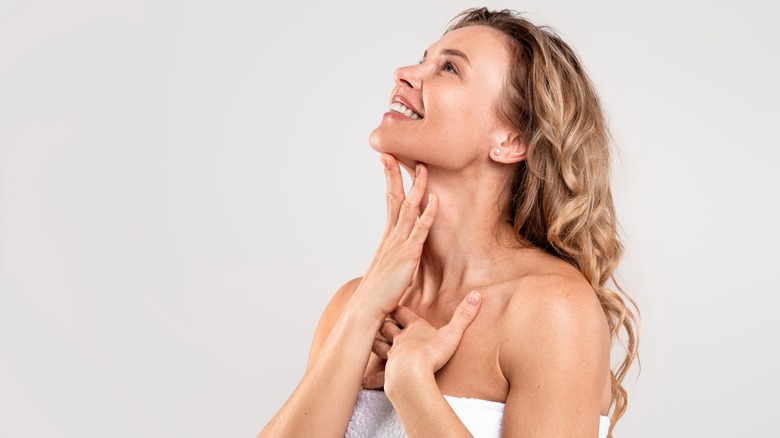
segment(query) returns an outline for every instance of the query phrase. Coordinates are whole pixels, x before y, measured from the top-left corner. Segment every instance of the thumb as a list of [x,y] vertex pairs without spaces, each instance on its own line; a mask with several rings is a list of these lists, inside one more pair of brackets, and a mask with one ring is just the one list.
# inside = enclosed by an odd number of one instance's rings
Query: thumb
[[482,301],[480,292],[475,291],[471,291],[463,301],[458,306],[455,311],[451,320],[447,325],[447,331],[454,332],[459,338],[476,316],[481,305]]

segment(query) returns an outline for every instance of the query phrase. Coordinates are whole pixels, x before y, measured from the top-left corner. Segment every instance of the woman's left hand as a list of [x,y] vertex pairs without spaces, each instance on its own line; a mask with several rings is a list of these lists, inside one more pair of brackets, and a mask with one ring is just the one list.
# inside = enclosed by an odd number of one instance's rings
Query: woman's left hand
[[382,324],[373,346],[373,352],[382,359],[386,359],[385,370],[364,378],[363,387],[371,389],[385,388],[385,392],[391,392],[393,388],[406,384],[413,384],[414,379],[421,376],[432,375],[446,364],[455,352],[464,332],[476,315],[481,305],[481,295],[473,290],[458,306],[449,323],[438,330],[408,308],[400,305],[388,316],[396,321],[388,319]]

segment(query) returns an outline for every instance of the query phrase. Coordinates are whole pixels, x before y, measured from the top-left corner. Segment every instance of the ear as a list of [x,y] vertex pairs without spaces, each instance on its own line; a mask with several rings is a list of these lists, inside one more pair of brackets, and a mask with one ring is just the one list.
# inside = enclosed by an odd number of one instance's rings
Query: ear
[[489,153],[492,160],[499,163],[510,164],[521,162],[526,158],[527,145],[523,137],[519,132],[513,131],[504,131],[497,139],[494,144]]

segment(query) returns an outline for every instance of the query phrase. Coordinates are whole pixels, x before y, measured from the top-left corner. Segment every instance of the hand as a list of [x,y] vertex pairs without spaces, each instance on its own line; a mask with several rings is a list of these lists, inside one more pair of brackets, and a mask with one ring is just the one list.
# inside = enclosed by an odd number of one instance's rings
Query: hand
[[370,389],[385,388],[385,392],[391,392],[395,388],[408,383],[417,376],[432,375],[446,364],[455,352],[464,332],[473,320],[480,309],[482,301],[479,293],[473,290],[457,307],[449,323],[438,330],[408,308],[400,305],[390,316],[396,320],[387,319],[381,326],[373,347],[373,352],[383,359],[387,360],[384,371],[365,378],[363,386]]
[[418,163],[412,187],[407,195],[404,190],[400,167],[397,160],[391,154],[382,154],[380,158],[385,166],[387,189],[387,224],[380,244],[373,259],[353,297],[362,309],[372,312],[379,321],[394,310],[406,290],[410,287],[421,256],[423,245],[434,221],[438,206],[438,199],[436,195],[430,194],[421,216],[420,206],[427,184],[427,170],[424,165]]

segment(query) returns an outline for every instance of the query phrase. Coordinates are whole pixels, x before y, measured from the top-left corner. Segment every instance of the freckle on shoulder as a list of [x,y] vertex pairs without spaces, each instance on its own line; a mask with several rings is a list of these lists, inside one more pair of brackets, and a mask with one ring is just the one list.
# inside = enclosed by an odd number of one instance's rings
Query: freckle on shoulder
[[506,375],[512,366],[511,362],[518,360],[517,354],[525,355],[534,353],[539,348],[549,348],[551,344],[587,333],[608,333],[608,328],[598,298],[589,283],[576,268],[566,269],[555,267],[519,279],[498,322],[501,344],[499,358]]
[[587,280],[576,268],[565,262],[552,256],[548,256],[534,270],[516,280],[503,317],[504,327],[512,331],[523,328],[523,321],[536,320],[544,315],[554,318],[556,314],[575,312],[575,313],[600,311],[600,306],[597,295]]

